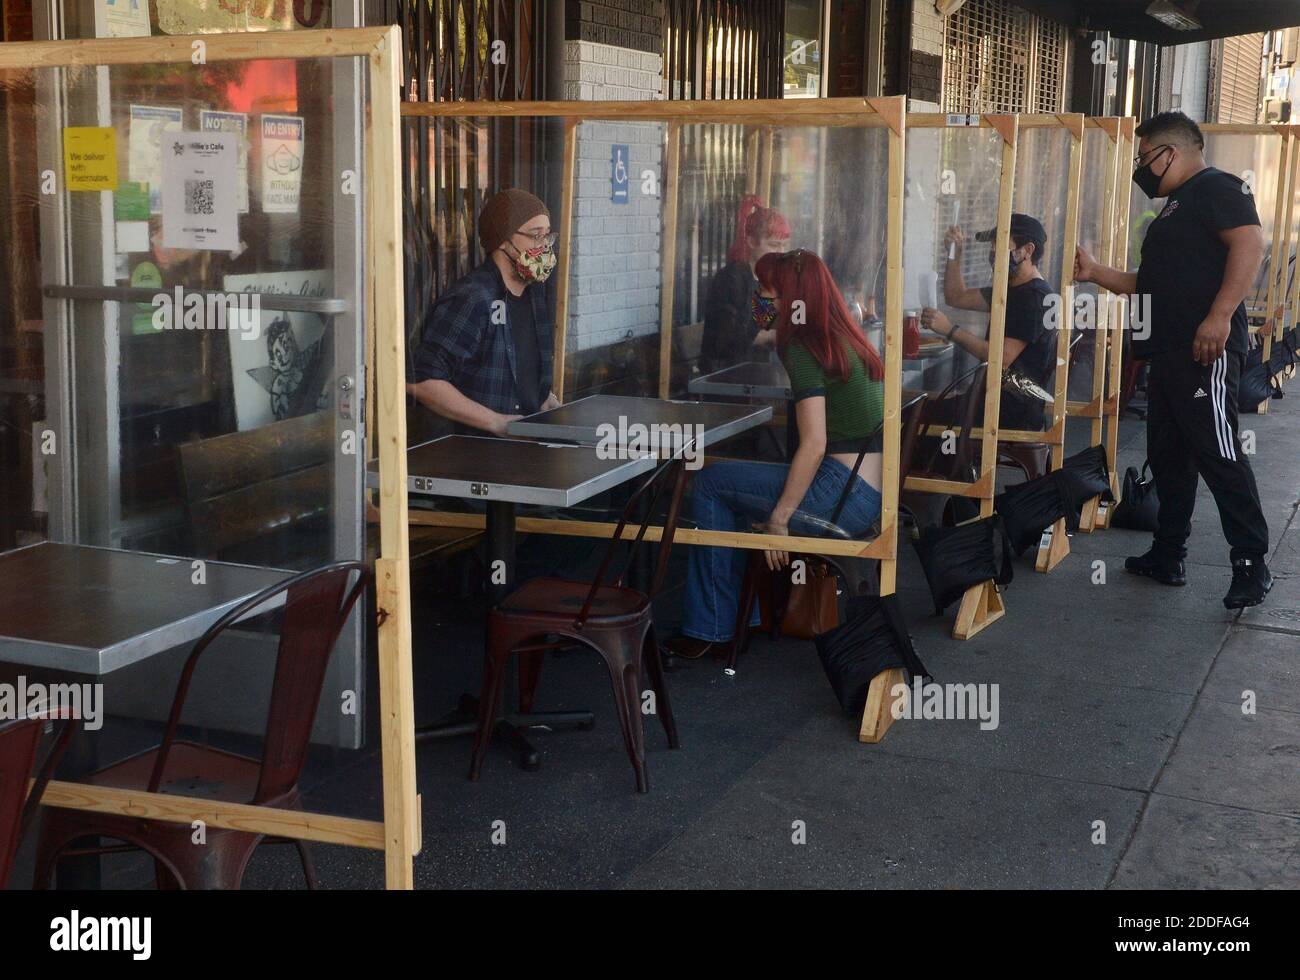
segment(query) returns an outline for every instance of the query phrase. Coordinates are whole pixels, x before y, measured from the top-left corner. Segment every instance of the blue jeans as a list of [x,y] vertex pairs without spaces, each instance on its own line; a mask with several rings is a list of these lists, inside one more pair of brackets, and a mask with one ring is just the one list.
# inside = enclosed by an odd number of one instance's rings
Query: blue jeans
[[[699,528],[726,531],[750,531],[754,522],[767,521],[784,488],[789,467],[783,464],[736,461],[724,461],[707,466],[692,479],[691,516]],[[719,547],[690,546],[689,565],[682,634],[709,642],[725,642],[734,636],[740,587],[751,550]],[[856,484],[848,496],[836,524],[855,537],[867,531],[879,517],[881,506],[880,493],[833,457],[824,458],[798,509],[801,513],[828,521],[848,479],[853,478]],[[790,521],[790,534],[798,536],[825,536],[825,530],[796,514]]]

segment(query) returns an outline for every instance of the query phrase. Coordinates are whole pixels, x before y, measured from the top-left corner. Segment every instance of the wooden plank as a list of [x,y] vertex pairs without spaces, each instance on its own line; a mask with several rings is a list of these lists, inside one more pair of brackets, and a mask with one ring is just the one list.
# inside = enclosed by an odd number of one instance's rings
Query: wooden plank
[[676,121],[689,124],[713,122],[767,126],[788,125],[793,118],[799,126],[842,125],[887,127],[890,123],[860,97],[844,97],[801,100],[781,99],[725,100],[547,101],[402,102],[402,117],[461,117],[484,118],[507,117],[558,117],[586,120],[643,121]]
[[[850,539],[771,535],[758,533],[707,530],[679,527],[674,535],[674,544],[718,546],[757,550],[775,549],[816,554],[882,559],[895,557],[896,538],[893,527],[886,527],[877,538],[869,541]],[[617,527],[616,523],[516,517],[517,532],[610,539]],[[411,511],[411,524],[481,529],[485,527],[484,515],[440,511]],[[646,528],[644,541],[653,542],[661,541],[663,526],[652,525]],[[624,527],[623,540],[635,539],[638,527]]]
[[987,581],[970,588],[963,596],[954,625],[952,636],[959,640],[967,640],[1004,616],[1005,608],[1001,596],[993,582]]
[[177,446],[187,498],[197,500],[218,496],[271,478],[328,462],[333,456],[333,413],[329,410],[275,422],[256,428],[183,443]]
[[[1122,312],[1118,323],[1113,326],[1110,347],[1110,387],[1108,393],[1114,399],[1113,411],[1107,411],[1107,427],[1105,443],[1113,497],[1118,503],[1122,492],[1116,470],[1120,412],[1119,401],[1122,385],[1123,330],[1128,326],[1129,297],[1120,297],[1119,308]],[[1130,204],[1132,181],[1128,179],[1120,185],[1117,204],[1118,211],[1114,225],[1117,243],[1115,256],[1118,269],[1127,269],[1130,231]],[[1122,162],[1133,155],[1136,120],[1130,117],[1123,119],[1117,149]],[[1110,508],[1099,508],[1099,527],[1108,527]]]
[[556,307],[556,320],[554,336],[553,389],[558,399],[563,402],[566,390],[568,312],[570,291],[570,260],[573,217],[578,120],[566,118],[563,132],[562,183],[558,236]]
[[1045,548],[1041,543],[1035,561],[1035,570],[1041,573],[1047,573],[1054,569],[1071,552],[1064,517],[1054,522],[1050,529],[1050,539],[1048,544]]
[[663,235],[661,254],[660,332],[659,343],[659,398],[669,399],[671,389],[672,349],[677,237],[678,197],[681,138],[681,123],[675,121],[669,124],[667,134],[667,164],[661,175],[661,186],[664,192]]
[[[876,744],[883,740],[886,733],[895,720],[893,706],[900,699],[892,694],[898,685],[906,685],[906,674],[902,668],[890,668],[875,675],[870,684],[859,733],[859,742]],[[905,693],[899,697],[907,698]]]
[[35,41],[0,45],[0,70],[106,65],[192,64],[199,44],[206,63],[260,59],[304,59],[370,55],[388,32],[385,26],[326,30],[188,35],[58,41]]
[[48,784],[42,798],[42,805],[129,817],[187,824],[199,820],[212,827],[378,850],[384,849],[383,824],[373,821],[263,806],[55,780]]
[[405,378],[402,210],[400,179],[400,125],[397,98],[400,87],[400,31],[392,27],[369,60],[370,119],[368,248],[372,250],[374,275],[366,327],[375,337],[378,432],[370,434],[378,443],[381,558],[376,561],[376,603],[378,614],[379,705],[382,761],[386,884],[390,889],[414,888],[413,857],[421,848],[414,756],[414,715],[412,678],[406,448]]
[[[905,98],[898,96],[891,99],[877,99],[871,103],[891,120],[888,142],[887,171],[886,258],[884,345],[883,359],[885,372],[881,523],[896,540],[900,485],[902,372],[903,266],[903,224],[902,205],[905,195],[905,129],[906,125]],[[880,595],[891,595],[896,589],[897,559],[892,555],[880,563]],[[892,543],[896,555],[897,540]]]

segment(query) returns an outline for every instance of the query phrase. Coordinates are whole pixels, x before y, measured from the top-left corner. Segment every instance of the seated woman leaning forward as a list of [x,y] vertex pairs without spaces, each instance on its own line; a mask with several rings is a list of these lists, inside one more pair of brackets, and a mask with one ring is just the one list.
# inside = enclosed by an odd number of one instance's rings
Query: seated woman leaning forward
[[[854,481],[836,525],[855,537],[869,530],[880,514],[881,459],[879,429],[883,415],[883,363],[848,310],[825,264],[814,253],[801,250],[764,255],[755,266],[759,294],[777,305],[776,344],[791,380],[800,442],[789,465],[727,460],[706,467],[693,479],[690,513],[699,528],[726,531],[759,531],[776,535],[821,536],[849,479]],[[669,646],[675,655],[693,660],[710,651],[720,654],[734,635],[741,584],[750,552],[743,548],[691,547],[682,636]],[[790,563],[787,552],[767,551],[767,565],[774,570]],[[869,448],[856,478],[851,471],[862,448]]]

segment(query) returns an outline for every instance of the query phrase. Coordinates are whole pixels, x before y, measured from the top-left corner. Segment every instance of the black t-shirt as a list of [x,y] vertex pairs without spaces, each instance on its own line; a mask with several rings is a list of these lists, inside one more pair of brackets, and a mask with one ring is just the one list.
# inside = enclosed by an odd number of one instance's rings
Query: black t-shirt
[[751,266],[746,261],[735,261],[727,265],[714,276],[710,284],[706,303],[701,348],[701,370],[711,372],[740,363],[758,359],[753,346],[756,328],[752,313],[752,298],[757,285]]
[[[1149,297],[1150,334],[1146,340],[1133,336],[1133,356],[1144,359],[1166,351],[1191,347],[1197,329],[1207,316],[1222,285],[1229,248],[1219,239],[1219,231],[1260,223],[1253,196],[1245,191],[1242,179],[1209,166],[1187,180],[1171,194],[1145,233],[1137,277],[1137,297]],[[1248,348],[1248,326],[1244,302],[1233,312],[1227,349],[1244,354]]]
[[[1012,369],[1050,392],[1056,359],[1057,334],[1046,325],[1051,309],[1053,289],[1045,279],[1037,278],[1008,288],[1005,317],[1004,336],[1022,341],[1026,345],[1013,362],[1003,365],[1004,372]],[[1045,403],[1016,393],[1003,391],[1000,413],[1000,428],[1008,430],[1041,431],[1045,424],[1044,411]],[[981,288],[981,294],[991,307],[992,286]]]
[[546,394],[540,391],[541,357],[531,302],[527,294],[517,297],[507,291],[507,312],[515,353],[515,371],[516,389],[520,401],[514,413],[525,415],[533,414],[539,409]]

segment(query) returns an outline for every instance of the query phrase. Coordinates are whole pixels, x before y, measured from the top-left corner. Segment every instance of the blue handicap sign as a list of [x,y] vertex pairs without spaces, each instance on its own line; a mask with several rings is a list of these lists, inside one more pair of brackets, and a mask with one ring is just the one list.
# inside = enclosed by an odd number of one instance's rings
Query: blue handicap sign
[[629,168],[629,149],[627,145],[621,144],[613,144],[611,150],[611,202],[618,204],[625,204],[629,202],[629,189],[630,185]]

